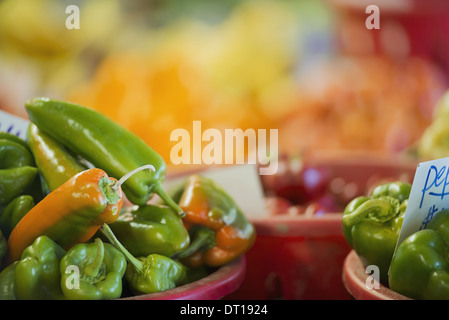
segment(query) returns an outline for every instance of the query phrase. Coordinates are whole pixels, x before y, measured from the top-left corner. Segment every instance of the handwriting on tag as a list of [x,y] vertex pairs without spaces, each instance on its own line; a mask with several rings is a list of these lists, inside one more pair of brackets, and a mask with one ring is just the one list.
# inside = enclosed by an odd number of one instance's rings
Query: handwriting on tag
[[18,136],[23,139],[25,140],[26,138],[26,134],[29,123],[29,121],[23,118],[18,117],[1,110],[0,111],[0,131],[8,132]]
[[442,210],[449,207],[449,157],[420,163],[417,167],[411,190],[407,208],[405,213],[402,227],[400,235],[398,239],[397,246],[410,235],[418,231],[426,228],[428,224],[437,213]]

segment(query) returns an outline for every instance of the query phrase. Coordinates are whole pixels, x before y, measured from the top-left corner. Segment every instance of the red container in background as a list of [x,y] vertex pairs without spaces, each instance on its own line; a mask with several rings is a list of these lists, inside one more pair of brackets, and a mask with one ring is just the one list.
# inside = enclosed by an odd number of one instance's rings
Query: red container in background
[[[388,56],[397,59],[401,59],[411,56],[421,57],[433,62],[445,69],[445,73],[449,78],[449,43],[447,39],[449,32],[449,6],[446,0],[332,0],[331,2],[337,10],[338,17],[336,33],[339,51],[344,54],[376,54]],[[379,9],[380,22],[379,29],[367,29],[365,23],[372,11],[366,12],[366,8],[371,5],[377,5]]]
[[[257,231],[257,238],[255,244],[246,254],[247,262],[247,270],[244,282],[237,291],[227,296],[226,299],[282,299],[295,300],[330,299],[335,300],[352,299],[342,280],[343,265],[344,261],[351,249],[344,237],[341,223],[342,213],[324,213],[326,214],[309,216],[301,215],[292,216],[287,214],[252,221]],[[387,180],[398,180],[412,182],[417,163],[404,161],[398,158],[346,154],[339,157],[319,157],[307,160],[316,168],[324,168],[330,176],[330,185],[339,190],[333,192],[341,192],[340,196],[348,201],[359,195],[367,194],[372,187]]]
[[296,300],[301,299],[351,299],[341,281],[342,264],[350,249],[342,234],[341,225],[341,214],[330,214],[326,217],[312,218],[276,217],[262,221],[254,222],[258,234],[255,244],[246,255],[248,267],[245,280],[238,290],[226,298],[231,299],[253,299],[257,300],[278,299]]

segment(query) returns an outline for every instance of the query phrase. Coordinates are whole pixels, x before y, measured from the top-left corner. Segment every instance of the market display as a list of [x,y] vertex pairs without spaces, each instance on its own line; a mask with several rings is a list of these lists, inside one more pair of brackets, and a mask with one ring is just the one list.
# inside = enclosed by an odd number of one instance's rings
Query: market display
[[[449,7],[446,0],[393,0],[374,3],[345,0],[188,0],[77,0],[0,0],[0,300],[126,300],[192,299],[254,300],[389,300],[449,300],[449,191]],[[184,306],[177,314],[195,314],[196,309]]]
[[[191,176],[181,190],[171,196],[162,188],[166,167],[161,157],[139,138],[97,112],[80,105],[43,98],[31,99],[26,105],[31,122],[28,128],[26,141],[6,132],[1,134],[2,175],[19,180],[1,179],[4,186],[0,189],[1,207],[0,223],[1,229],[0,253],[3,260],[0,281],[1,299],[116,299],[124,296],[148,294],[165,291],[200,279],[238,258],[251,248],[256,235],[253,227],[229,195],[212,180],[196,175]],[[157,193],[161,200],[156,204],[147,202]],[[206,241],[202,240],[201,232],[208,234]],[[80,271],[74,279],[73,268]]]

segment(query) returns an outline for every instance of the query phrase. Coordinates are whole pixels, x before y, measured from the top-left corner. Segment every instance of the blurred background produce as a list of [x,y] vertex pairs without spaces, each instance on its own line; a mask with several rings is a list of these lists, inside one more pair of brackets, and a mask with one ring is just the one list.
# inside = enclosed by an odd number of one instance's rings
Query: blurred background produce
[[[170,167],[170,151],[176,142],[170,141],[170,133],[179,127],[192,132],[192,121],[201,119],[203,128],[279,129],[279,152],[291,156],[310,151],[336,152],[347,151],[397,154],[417,145],[423,133],[432,123],[435,104],[448,88],[447,40],[449,8],[443,6],[444,1],[380,1],[355,1],[279,0],[233,0],[217,1],[195,0],[76,0],[0,0],[0,108],[26,118],[24,102],[34,96],[46,96],[70,100],[98,110],[140,136],[165,158]],[[379,4],[381,23],[379,31],[365,28],[365,7],[370,4]],[[80,30],[70,30],[65,27],[66,7],[73,4],[80,7]]]

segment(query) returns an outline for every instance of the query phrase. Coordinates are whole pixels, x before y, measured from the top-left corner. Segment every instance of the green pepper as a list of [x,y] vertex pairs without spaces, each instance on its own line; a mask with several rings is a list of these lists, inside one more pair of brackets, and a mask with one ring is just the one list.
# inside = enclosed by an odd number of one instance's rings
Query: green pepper
[[122,279],[125,273],[126,267],[126,260],[122,253],[113,246],[107,243],[103,243],[100,238],[96,238],[94,243],[81,243],[72,247],[62,259],[60,264],[61,282],[61,287],[66,299],[73,300],[88,300],[115,299],[120,297],[122,293]]
[[109,225],[118,240],[135,256],[147,256],[152,253],[170,256],[184,250],[189,244],[189,234],[183,223],[182,219],[168,207],[153,205],[147,205],[128,208],[128,210],[122,210],[117,220],[113,223]]
[[[14,297],[20,300],[35,300],[62,299],[63,295],[60,285],[60,279],[59,266],[61,258],[65,255],[65,251],[51,239],[45,236],[40,236],[29,246],[23,252],[21,258],[2,271],[0,275],[0,291],[3,297]],[[15,292],[6,292],[11,289]]]
[[428,224],[426,229],[421,230],[407,237],[398,247],[391,263],[389,278],[389,283],[390,289],[411,298],[418,299],[427,299],[431,300],[442,299],[446,300],[449,299],[449,259],[448,255],[449,249],[449,209],[439,211]]
[[19,144],[25,148],[25,149],[29,150],[29,146],[27,142],[18,136],[8,132],[2,131],[0,131],[0,139],[10,140],[11,141]]
[[1,271],[0,276],[0,300],[16,300],[15,287],[15,276],[16,268],[19,262],[20,261],[15,261],[15,262],[9,265],[4,269]]
[[129,172],[145,165],[150,164],[154,166],[155,171],[141,171],[129,178],[123,185],[123,191],[131,202],[138,205],[143,205],[147,203],[153,193],[157,194],[167,205],[180,215],[184,214],[182,210],[163,189],[161,184],[165,177],[166,169],[166,164],[161,156],[150,147],[139,137],[95,110],[76,104],[44,98],[35,98],[25,103],[29,118],[41,130],[66,147],[72,152],[82,157],[94,165],[106,171],[108,175],[120,178]]
[[379,185],[373,190],[369,197],[363,196],[353,199],[346,207],[343,214],[342,222],[344,235],[347,241],[350,245],[357,253],[363,262],[365,266],[372,265],[378,266],[380,271],[380,278],[381,282],[386,284],[388,281],[388,271],[402,225],[403,219],[407,206],[411,188],[410,184],[398,181]]
[[6,207],[0,217],[0,229],[5,237],[8,238],[10,234],[13,229],[22,218],[27,213],[35,206],[35,202],[32,196],[28,195],[20,195],[10,202]]
[[35,165],[33,157],[30,151],[22,143],[16,142],[16,138],[5,138],[8,136],[3,133],[3,138],[0,139],[0,205],[6,205],[16,197],[26,191],[29,186],[34,182],[38,174],[38,171]]
[[186,267],[179,262],[162,255],[156,254],[151,254],[145,257],[134,257],[117,239],[107,224],[104,224],[100,229],[107,238],[117,249],[123,253],[128,262],[127,268],[125,273],[125,277],[130,288],[135,294],[145,294],[159,292],[174,288],[179,285],[185,283],[187,276],[187,272]]
[[28,126],[27,135],[27,140],[35,160],[38,169],[43,177],[50,192],[54,190],[78,173],[83,171],[88,168],[83,165],[73,156],[68,151],[65,147],[44,133],[35,125],[32,123]]
[[0,263],[1,265],[1,261],[6,255],[8,250],[8,246],[7,241],[5,237],[1,231],[0,232]]

